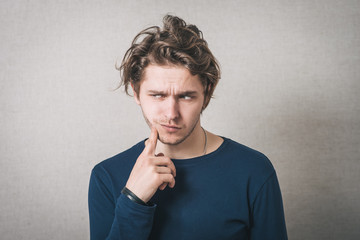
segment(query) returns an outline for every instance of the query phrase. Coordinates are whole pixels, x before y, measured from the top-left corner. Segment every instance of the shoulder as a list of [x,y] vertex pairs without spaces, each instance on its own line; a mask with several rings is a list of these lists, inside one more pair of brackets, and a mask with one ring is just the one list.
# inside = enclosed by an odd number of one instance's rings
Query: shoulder
[[261,152],[239,143],[230,139],[224,138],[224,144],[225,144],[222,157],[229,166],[228,168],[231,173],[236,184],[240,185],[245,184],[245,188],[249,196],[250,202],[253,202],[258,193],[269,180],[276,177],[276,173],[274,168],[271,162],[267,156]]
[[266,178],[274,173],[274,167],[269,159],[266,155],[259,151],[239,143],[233,140],[224,137],[224,141],[223,154],[226,160],[235,165],[241,171],[249,174],[249,176],[256,176],[262,178]]
[[270,161],[267,156],[263,153],[259,151],[244,145],[233,140],[228,138],[223,137],[225,146],[224,147],[224,152],[229,155],[233,155],[238,159],[250,164],[252,163],[255,164],[262,164],[273,167]]
[[141,141],[136,144],[130,148],[126,150],[99,163],[95,165],[92,171],[94,174],[101,175],[110,173],[115,171],[118,172],[123,170],[127,171],[128,168],[132,168],[136,160],[143,150],[144,146],[144,141]]

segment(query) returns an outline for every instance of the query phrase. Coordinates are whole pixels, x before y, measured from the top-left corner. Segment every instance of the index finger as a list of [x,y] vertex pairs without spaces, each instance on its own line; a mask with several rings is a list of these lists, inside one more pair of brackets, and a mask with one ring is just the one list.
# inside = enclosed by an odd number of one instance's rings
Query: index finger
[[157,146],[158,133],[155,127],[151,127],[151,133],[144,150],[148,153],[153,155],[155,154],[156,144]]

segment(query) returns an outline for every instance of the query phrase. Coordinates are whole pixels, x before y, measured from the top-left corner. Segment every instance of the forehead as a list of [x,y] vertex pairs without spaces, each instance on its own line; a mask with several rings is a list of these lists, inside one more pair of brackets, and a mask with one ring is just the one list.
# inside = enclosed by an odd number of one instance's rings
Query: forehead
[[144,88],[149,89],[153,88],[165,90],[169,88],[173,90],[182,90],[186,91],[190,90],[195,91],[202,91],[203,87],[198,75],[192,75],[189,70],[182,66],[170,65],[158,66],[160,65],[150,65],[145,68],[143,77],[140,84],[140,88]]

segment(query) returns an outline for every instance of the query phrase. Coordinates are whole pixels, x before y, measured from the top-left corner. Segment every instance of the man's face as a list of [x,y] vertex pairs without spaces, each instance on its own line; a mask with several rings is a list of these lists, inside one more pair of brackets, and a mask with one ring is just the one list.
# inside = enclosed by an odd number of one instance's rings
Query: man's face
[[145,119],[150,127],[154,126],[158,131],[160,141],[165,144],[175,145],[180,143],[189,137],[195,128],[200,126],[199,120],[204,102],[204,88],[198,76],[194,76],[185,68],[181,66],[166,66],[150,65],[145,68],[143,78],[140,83],[139,94],[135,94],[135,100],[141,107]]

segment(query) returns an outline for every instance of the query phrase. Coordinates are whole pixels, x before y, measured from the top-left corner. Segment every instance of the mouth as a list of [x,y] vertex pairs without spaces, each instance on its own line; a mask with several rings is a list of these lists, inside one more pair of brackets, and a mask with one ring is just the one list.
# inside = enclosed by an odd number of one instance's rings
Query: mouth
[[181,128],[178,126],[174,125],[160,124],[162,128],[166,130],[166,131],[171,133],[179,131]]

